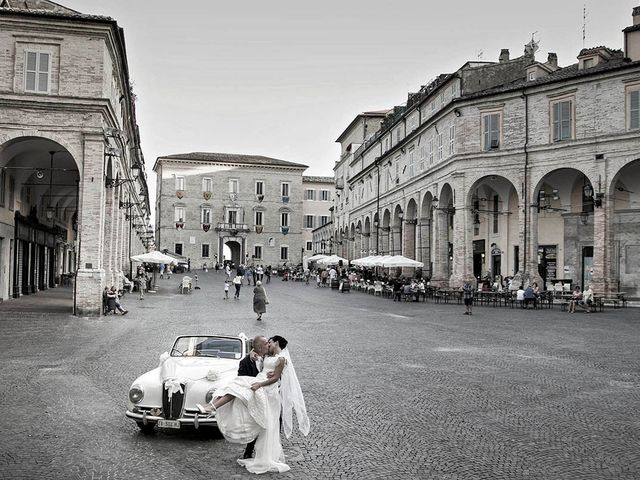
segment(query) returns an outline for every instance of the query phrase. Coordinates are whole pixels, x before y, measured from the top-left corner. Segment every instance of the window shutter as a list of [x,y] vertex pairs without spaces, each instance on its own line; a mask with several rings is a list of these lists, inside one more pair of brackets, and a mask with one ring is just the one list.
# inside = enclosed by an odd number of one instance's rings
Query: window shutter
[[630,93],[630,129],[636,129],[640,128],[640,90],[636,90],[631,92]]

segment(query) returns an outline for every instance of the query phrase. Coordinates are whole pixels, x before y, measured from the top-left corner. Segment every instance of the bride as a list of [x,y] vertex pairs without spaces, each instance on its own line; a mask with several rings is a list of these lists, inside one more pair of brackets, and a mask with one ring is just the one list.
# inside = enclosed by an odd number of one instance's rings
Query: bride
[[268,355],[264,358],[262,370],[257,377],[239,376],[217,391],[213,401],[206,407],[198,405],[201,413],[215,413],[219,430],[229,442],[245,444],[256,439],[255,450],[256,454],[255,458],[239,459],[238,463],[252,473],[285,472],[291,469],[285,462],[280,439],[280,415],[282,411],[282,427],[288,439],[292,432],[293,417],[292,413],[295,409],[300,431],[307,436],[310,426],[301,389],[288,351],[287,340],[280,336],[273,336],[268,343]]

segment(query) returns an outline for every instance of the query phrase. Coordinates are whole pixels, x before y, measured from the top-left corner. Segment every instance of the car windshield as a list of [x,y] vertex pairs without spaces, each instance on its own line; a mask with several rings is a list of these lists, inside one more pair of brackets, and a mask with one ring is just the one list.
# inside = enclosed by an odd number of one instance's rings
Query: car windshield
[[241,359],[242,355],[242,341],[236,338],[199,336],[197,337],[179,337],[176,341],[171,351],[171,356],[198,356],[218,358],[237,359]]

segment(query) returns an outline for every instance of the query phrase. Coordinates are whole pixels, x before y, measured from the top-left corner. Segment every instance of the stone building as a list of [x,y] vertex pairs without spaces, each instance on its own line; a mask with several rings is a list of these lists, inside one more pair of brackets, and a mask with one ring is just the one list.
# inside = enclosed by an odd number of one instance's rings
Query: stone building
[[83,14],[45,0],[1,0],[0,5],[0,300],[31,294],[63,284],[74,284],[73,303],[77,315],[100,315],[103,286],[119,284],[121,272],[129,272],[129,255],[143,252],[149,242],[147,231],[149,206],[133,96],[130,85],[123,31],[111,18]]
[[[315,229],[322,227],[332,221],[333,198],[335,194],[334,177],[303,176],[303,200],[302,217],[303,239],[305,250],[305,255],[310,256],[316,253],[320,253],[320,245],[314,245],[313,233]],[[328,246],[329,245],[325,245],[325,250]]]
[[157,173],[156,229],[159,248],[190,260],[192,268],[202,268],[204,264],[210,265],[230,259],[237,265],[241,263],[271,265],[296,264],[302,262],[305,247],[302,232],[303,191],[303,172],[308,166],[263,156],[214,153],[187,153],[159,157],[153,169]]
[[424,274],[436,285],[460,286],[465,278],[515,276],[516,283],[536,281],[547,288],[558,281],[592,285],[597,292],[624,292],[633,297],[640,297],[640,6],[633,10],[633,25],[624,29],[624,51],[601,46],[580,51],[574,64],[560,68],[556,54],[549,53],[545,62],[535,61],[536,43],[526,44],[524,55],[511,60],[508,50],[501,51],[498,62],[467,62],[455,72],[439,76],[409,96],[405,105],[392,109],[376,131],[362,129],[363,114],[358,116],[339,138],[343,154],[335,166],[336,187],[334,236],[340,244],[339,254],[354,259],[372,251],[382,254],[401,254],[425,262]]

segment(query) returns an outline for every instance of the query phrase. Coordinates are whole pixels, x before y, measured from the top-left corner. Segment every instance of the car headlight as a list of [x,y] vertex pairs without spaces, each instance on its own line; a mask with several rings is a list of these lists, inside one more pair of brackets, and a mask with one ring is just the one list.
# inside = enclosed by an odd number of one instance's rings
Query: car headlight
[[205,403],[209,403],[212,401],[215,391],[215,389],[211,389],[206,393],[205,398]]
[[144,391],[142,387],[138,385],[133,385],[129,391],[129,399],[132,403],[136,404],[138,403],[143,399],[144,395]]

